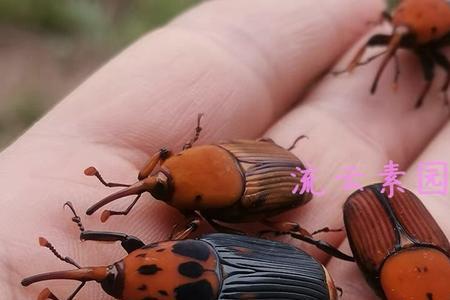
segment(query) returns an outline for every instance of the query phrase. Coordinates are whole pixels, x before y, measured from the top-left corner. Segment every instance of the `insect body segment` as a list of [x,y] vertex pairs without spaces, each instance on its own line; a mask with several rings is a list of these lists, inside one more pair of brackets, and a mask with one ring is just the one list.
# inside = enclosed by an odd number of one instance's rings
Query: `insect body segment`
[[[445,101],[448,105],[448,98],[446,92],[450,82],[450,62],[440,50],[445,47],[450,45],[450,6],[448,1],[444,0],[402,0],[391,16],[389,14],[387,19],[392,23],[393,30],[391,35],[381,34],[374,34],[361,49],[357,53],[344,71],[352,71],[356,66],[364,64],[379,56],[378,54],[361,63],[360,61],[367,47],[378,46],[387,46],[383,59],[377,72],[371,88],[372,94],[376,91],[379,79],[388,63],[396,54],[399,48],[410,50],[418,57],[421,64],[424,78],[426,82],[416,102],[416,107],[420,107],[425,97],[428,93],[431,87],[434,77],[434,70],[436,65],[444,69],[446,73],[446,78],[441,88],[445,96]],[[397,73],[395,77],[395,86],[397,82],[399,70],[397,65]]]
[[[117,299],[130,300],[225,300],[248,299],[299,300],[309,299],[326,300],[335,300],[337,292],[331,277],[323,266],[306,253],[292,246],[283,243],[230,234],[211,234],[195,240],[168,241],[154,243],[146,245],[137,238],[122,233],[91,231],[83,230],[80,235],[81,239],[103,241],[120,241],[128,254],[125,258],[108,266],[90,267],[84,268],[78,267],[74,270],[39,274],[24,279],[21,284],[26,286],[39,281],[54,279],[80,280],[81,284],[71,295],[68,300],[72,299],[88,281],[96,281],[100,283],[105,292]],[[38,300],[59,299],[47,288],[38,296]],[[50,245],[46,244],[59,259],[63,257]],[[79,218],[73,221],[80,225]],[[70,259],[65,261],[72,264]]]
[[[272,142],[241,140],[235,142],[212,145],[204,145],[191,148],[174,155],[162,159],[158,156],[154,156],[154,160],[158,160],[162,163],[156,174],[144,178],[120,191],[105,198],[87,210],[87,214],[92,214],[102,206],[119,198],[134,194],[139,195],[145,192],[150,192],[156,199],[161,200],[181,210],[198,211],[222,221],[240,222],[260,219],[262,215],[267,217],[308,202],[313,197],[309,192],[302,195],[292,193],[292,188],[298,181],[289,174],[297,167],[304,167],[303,163],[294,155]],[[91,167],[87,169],[86,175],[95,175],[101,178],[95,168]],[[155,163],[151,160],[150,164],[156,167]],[[214,212],[217,208],[221,213]]]
[[[180,153],[174,154],[164,148],[153,155],[139,173],[137,182],[131,185],[106,182],[93,166],[85,170],[85,175],[96,176],[106,187],[126,187],[101,200],[89,208],[86,212],[89,216],[105,205],[120,198],[131,195],[136,195],[133,201],[125,211],[104,210],[100,220],[105,221],[112,215],[127,215],[143,193],[148,192],[154,197],[180,210],[191,221],[184,229],[174,235],[175,239],[187,238],[196,228],[201,218],[220,231],[236,233],[236,231],[218,222],[236,223],[261,221],[266,224],[272,224],[265,219],[307,203],[312,199],[312,193],[306,192],[301,194],[292,192],[293,187],[298,183],[298,179],[290,175],[297,167],[305,169],[304,165],[295,155],[268,139],[252,140],[238,140],[209,145],[204,145],[192,147],[192,143],[196,141],[201,128],[198,122],[195,136]],[[341,252],[325,242],[313,239],[312,235],[298,225],[292,226],[288,225],[272,226],[272,231],[279,232],[278,228],[292,228],[283,234],[289,234],[293,237],[316,245],[321,249],[337,257],[351,261],[353,258]],[[306,136],[299,136],[289,149],[292,149],[296,142]]]
[[344,221],[350,245],[355,256],[356,261],[368,281],[379,295],[388,300],[419,299],[450,299],[450,243],[431,215],[417,197],[408,190],[396,193],[391,199],[381,192],[382,184],[377,184],[365,187],[363,191],[358,191],[351,195],[344,206]]

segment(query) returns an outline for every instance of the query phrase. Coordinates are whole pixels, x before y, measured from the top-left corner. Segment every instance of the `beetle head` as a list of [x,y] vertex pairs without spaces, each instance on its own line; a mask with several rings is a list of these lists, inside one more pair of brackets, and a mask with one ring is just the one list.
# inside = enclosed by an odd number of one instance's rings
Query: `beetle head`
[[[28,277],[22,280],[21,284],[25,286],[42,281],[58,279],[77,280],[83,284],[89,281],[95,281],[100,283],[105,292],[114,297],[120,299],[124,286],[122,266],[121,262],[119,262],[109,266],[89,267],[71,270],[44,273]],[[81,289],[79,288],[76,292],[77,292]]]
[[[136,195],[138,199],[142,193],[147,192],[151,193],[156,199],[166,201],[169,197],[170,186],[168,177],[161,171],[156,174],[152,176],[147,177],[123,189],[104,198],[90,207],[86,212],[87,215],[91,215],[96,211],[107,204],[115,200],[128,196],[132,195]],[[102,221],[105,222],[110,215],[111,211],[106,210],[102,216]]]

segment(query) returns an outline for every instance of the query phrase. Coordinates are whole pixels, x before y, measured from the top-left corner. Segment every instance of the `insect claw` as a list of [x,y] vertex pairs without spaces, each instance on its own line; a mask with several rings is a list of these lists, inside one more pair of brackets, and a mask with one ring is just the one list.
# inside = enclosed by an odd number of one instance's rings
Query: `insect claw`
[[398,84],[396,83],[392,83],[392,90],[395,92],[397,92],[398,88]]
[[102,212],[100,219],[102,223],[104,223],[108,220],[111,215],[112,215],[110,210],[106,210]]
[[95,176],[99,173],[97,169],[95,167],[91,166],[89,167],[84,170],[84,174],[87,176]]
[[45,300],[49,299],[56,300],[60,300],[47,288],[41,291],[41,292],[38,296],[37,300]]
[[39,245],[45,247],[47,247],[49,243],[47,239],[43,237],[39,237]]

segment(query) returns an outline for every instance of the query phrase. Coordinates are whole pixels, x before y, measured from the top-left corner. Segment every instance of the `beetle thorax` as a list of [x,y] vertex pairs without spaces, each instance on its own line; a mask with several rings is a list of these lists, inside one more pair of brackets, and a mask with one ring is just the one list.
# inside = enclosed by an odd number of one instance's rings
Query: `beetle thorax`
[[450,259],[442,252],[433,248],[428,248],[414,247],[401,250],[400,252],[394,254],[387,259],[382,267],[380,277],[382,287],[387,299],[392,300],[415,299],[446,299],[450,294],[450,287],[448,284],[448,278],[450,278]]
[[191,148],[169,158],[162,164],[161,168],[170,178],[172,192],[172,196],[168,203],[173,206],[179,209],[198,210],[209,208],[220,208],[232,205],[239,200],[243,192],[243,180],[241,172],[235,159],[229,152],[215,145],[205,145]]
[[169,241],[150,244],[129,254],[124,260],[124,287],[122,299],[131,300],[154,299],[186,299],[187,295],[193,296],[200,291],[211,295],[209,299],[217,296],[219,288],[219,276],[216,271],[218,262],[217,256],[211,247],[206,242],[191,240],[184,241]]
[[445,35],[450,32],[450,6],[448,2],[444,0],[403,0],[396,9],[393,16],[393,22],[394,26],[405,26],[409,28],[412,34],[414,34],[418,44],[424,44],[437,39],[441,38]]

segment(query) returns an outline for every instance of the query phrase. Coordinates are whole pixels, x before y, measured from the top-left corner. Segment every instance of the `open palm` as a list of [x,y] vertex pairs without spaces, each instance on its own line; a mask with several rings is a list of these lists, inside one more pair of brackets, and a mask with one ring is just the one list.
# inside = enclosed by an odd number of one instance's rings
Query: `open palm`
[[[5,299],[34,299],[42,288],[49,286],[57,296],[64,300],[78,284],[67,281],[45,282],[24,289],[19,283],[23,277],[38,273],[70,268],[37,244],[38,236],[45,236],[64,255],[72,257],[82,266],[108,264],[121,258],[125,252],[117,245],[78,241],[78,228],[70,221],[71,213],[61,207],[70,200],[82,216],[87,229],[119,231],[135,235],[148,242],[166,239],[175,223],[183,224],[183,217],[174,209],[145,195],[127,217],[113,217],[105,224],[99,223],[99,213],[89,217],[80,213],[111,191],[83,174],[84,167],[95,165],[108,180],[127,183],[134,182],[138,171],[149,156],[165,146],[177,151],[191,138],[198,113],[204,112],[203,131],[197,144],[211,143],[228,139],[269,137],[286,148],[298,135],[307,135],[292,152],[316,171],[315,186],[325,192],[303,207],[281,215],[276,219],[294,221],[311,230],[325,227],[342,227],[342,204],[351,191],[346,191],[337,176],[342,173],[342,166],[357,165],[365,175],[357,180],[363,185],[381,181],[379,174],[390,159],[396,162],[408,173],[402,178],[403,185],[413,190],[416,186],[415,170],[419,161],[450,160],[450,127],[447,110],[437,85],[431,91],[422,108],[414,109],[415,100],[424,83],[416,57],[405,52],[400,54],[401,72],[398,91],[392,91],[390,83],[394,75],[392,66],[388,66],[375,96],[368,93],[377,65],[376,61],[342,76],[323,75],[335,66],[338,58],[378,19],[383,7],[382,0],[271,1],[267,0],[250,1],[215,1],[207,2],[179,17],[168,25],[144,37],[106,65],[73,92],[0,156],[1,210],[0,214],[2,247],[0,288]],[[344,292],[344,300],[376,299],[354,264],[333,259],[311,246],[290,240],[294,244],[305,249],[323,262]],[[422,197],[424,202],[449,237],[450,233],[449,195],[440,197]],[[89,284],[78,294],[77,299],[111,299],[94,284]],[[343,233],[333,233],[320,237],[350,253]],[[110,205],[117,209],[125,207],[130,203],[123,199]],[[342,69],[355,51],[350,50],[339,65]]]

